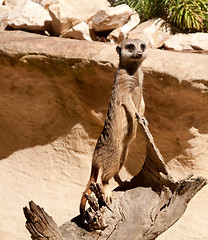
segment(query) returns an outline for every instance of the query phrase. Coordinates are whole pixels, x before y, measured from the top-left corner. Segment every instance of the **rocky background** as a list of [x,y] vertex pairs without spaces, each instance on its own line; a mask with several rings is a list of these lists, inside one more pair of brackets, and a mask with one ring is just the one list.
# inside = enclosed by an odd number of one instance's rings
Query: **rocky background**
[[112,8],[107,0],[101,0],[97,1],[91,0],[86,1],[78,0],[20,0],[0,0],[0,29],[8,29],[23,30],[51,36],[59,36],[65,38],[93,41],[101,41],[114,43],[118,43],[127,37],[132,38],[138,38],[142,39],[152,48],[161,48],[180,51],[183,50],[203,50],[208,51],[208,33],[196,33],[184,34],[178,33],[173,35],[171,31],[171,27],[163,20],[159,18],[151,19],[148,21],[140,24],[140,20],[139,15],[128,6],[124,4],[113,7]]
[[[118,58],[115,50],[116,44],[126,37],[141,38],[146,41],[149,47],[149,54],[143,65],[145,75],[144,86],[144,96],[146,104],[146,116],[157,145],[168,164],[169,170],[175,179],[180,179],[191,173],[207,178],[208,170],[207,162],[208,156],[208,111],[207,107],[208,97],[208,57],[206,53],[208,49],[208,38],[206,33],[182,34],[172,34],[167,24],[162,19],[156,19],[140,24],[138,15],[125,5],[112,8],[107,1],[73,1],[37,0],[0,0],[0,108],[0,221],[0,240],[25,240],[30,238],[24,226],[25,220],[21,209],[32,199],[45,208],[47,212],[53,216],[59,226],[78,214],[79,201],[89,176],[92,153],[104,121]],[[207,208],[208,188],[204,187],[190,203],[185,214],[175,225],[157,239],[174,239],[183,240],[198,239],[203,240],[208,239],[207,225],[208,221],[208,212]],[[138,130],[138,137],[132,144],[128,160],[122,172],[122,178],[127,179],[138,173],[143,163],[145,155],[145,142]],[[176,52],[176,51],[196,51],[204,54]],[[176,50],[170,51],[161,50],[156,48]],[[31,33],[15,30],[22,30],[36,33]],[[116,186],[112,179],[112,188]]]

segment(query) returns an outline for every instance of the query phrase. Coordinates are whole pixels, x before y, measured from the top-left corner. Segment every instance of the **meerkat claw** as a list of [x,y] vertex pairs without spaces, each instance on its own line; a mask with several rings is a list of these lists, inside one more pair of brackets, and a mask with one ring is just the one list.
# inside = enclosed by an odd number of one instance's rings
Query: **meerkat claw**
[[112,195],[112,194],[105,197],[105,202],[108,203],[112,203],[112,197],[113,199]]
[[136,118],[138,122],[141,122],[142,121],[145,126],[149,126],[149,124],[147,120],[144,116],[139,116],[136,112],[135,116],[136,114]]
[[149,126],[149,124],[146,118],[144,116],[141,118],[145,126]]

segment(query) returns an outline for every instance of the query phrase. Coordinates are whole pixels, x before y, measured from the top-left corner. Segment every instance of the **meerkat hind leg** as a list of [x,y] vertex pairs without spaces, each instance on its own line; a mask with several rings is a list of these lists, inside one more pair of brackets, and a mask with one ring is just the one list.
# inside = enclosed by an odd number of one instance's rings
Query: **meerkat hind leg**
[[120,185],[118,186],[122,186],[124,183],[121,179],[119,175],[119,173],[116,173],[114,176],[114,180]]
[[119,173],[116,173],[114,176],[114,180],[118,183],[120,187],[122,187],[127,183],[129,183],[129,181],[125,180],[126,181],[122,181],[119,175]]
[[114,179],[119,185],[119,186],[123,187],[121,186],[125,185],[126,182],[129,182],[127,181],[122,181],[119,175],[119,172],[123,165],[124,165],[128,152],[128,145],[124,145],[123,148],[122,153],[120,157],[120,162],[119,171],[117,171],[114,175]]

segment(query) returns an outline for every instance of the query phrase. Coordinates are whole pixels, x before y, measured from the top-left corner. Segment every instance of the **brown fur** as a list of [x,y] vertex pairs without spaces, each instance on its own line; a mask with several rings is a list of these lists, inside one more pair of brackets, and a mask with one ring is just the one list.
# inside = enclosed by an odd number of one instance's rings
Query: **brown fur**
[[125,161],[128,151],[129,144],[136,136],[137,124],[136,115],[143,116],[145,110],[145,106],[143,98],[143,91],[142,87],[143,79],[143,73],[140,65],[146,56],[146,47],[143,41],[139,40],[126,39],[119,44],[116,49],[119,55],[120,60],[112,90],[110,102],[104,126],[95,148],[92,160],[92,166],[91,175],[85,191],[83,193],[80,205],[80,214],[84,219],[86,202],[85,193],[91,194],[89,187],[91,182],[97,182],[99,169],[101,172],[101,179],[104,193],[106,201],[110,200],[107,189],[110,180],[113,176],[115,180],[120,186],[123,183],[118,174]]

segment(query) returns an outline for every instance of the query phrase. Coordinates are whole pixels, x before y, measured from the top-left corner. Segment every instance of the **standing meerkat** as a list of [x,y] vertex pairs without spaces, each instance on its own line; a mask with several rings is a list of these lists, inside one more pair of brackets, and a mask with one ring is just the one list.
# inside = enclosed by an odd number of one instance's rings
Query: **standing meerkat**
[[101,171],[101,179],[105,201],[111,201],[111,193],[109,190],[109,181],[113,176],[115,180],[120,186],[123,183],[119,176],[119,172],[124,163],[127,156],[129,144],[136,137],[137,123],[136,117],[143,117],[145,109],[145,105],[143,97],[143,91],[142,87],[143,83],[143,73],[141,67],[141,65],[147,54],[145,43],[138,39],[125,39],[116,48],[116,50],[119,55],[119,66],[116,73],[111,95],[109,106],[104,126],[95,148],[92,160],[91,174],[86,189],[83,193],[80,205],[80,215],[84,221],[85,215],[85,211],[86,199],[85,194],[91,194],[91,190],[89,188],[90,184],[97,181],[99,171]]

